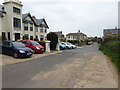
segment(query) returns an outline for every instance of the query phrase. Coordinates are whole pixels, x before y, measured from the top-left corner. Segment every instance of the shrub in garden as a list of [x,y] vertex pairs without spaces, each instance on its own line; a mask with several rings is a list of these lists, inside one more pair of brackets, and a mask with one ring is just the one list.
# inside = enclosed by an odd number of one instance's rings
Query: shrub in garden
[[47,40],[51,41],[50,46],[51,51],[52,50],[56,50],[56,46],[58,42],[58,37],[55,33],[51,32],[48,34],[47,35]]

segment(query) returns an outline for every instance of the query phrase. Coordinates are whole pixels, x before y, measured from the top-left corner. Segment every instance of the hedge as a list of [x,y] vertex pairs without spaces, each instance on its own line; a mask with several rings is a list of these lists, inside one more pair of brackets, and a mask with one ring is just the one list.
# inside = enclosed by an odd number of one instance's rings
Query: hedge
[[104,42],[102,43],[99,49],[106,55],[110,57],[111,58],[113,63],[117,66],[117,67],[120,72],[120,41],[118,40],[109,40],[111,41]]

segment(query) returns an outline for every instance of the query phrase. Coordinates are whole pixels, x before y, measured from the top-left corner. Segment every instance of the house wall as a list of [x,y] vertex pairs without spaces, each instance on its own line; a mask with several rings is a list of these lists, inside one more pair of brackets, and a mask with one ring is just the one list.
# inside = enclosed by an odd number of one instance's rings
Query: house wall
[[[15,40],[15,33],[20,33],[21,36],[22,30],[21,32],[21,28],[20,29],[16,28],[13,27],[13,17],[17,18],[21,20],[21,25],[22,27],[22,6],[19,2],[12,0],[14,1],[10,0],[12,1],[8,1],[2,4],[4,4],[5,11],[7,12],[6,17],[6,23],[5,21],[6,25],[6,32],[10,32],[10,34],[11,40]],[[19,8],[21,10],[21,14],[14,13],[13,11],[13,7]]]
[[[36,27],[33,23],[33,31],[30,31],[30,24],[28,24],[28,31],[25,31],[24,28],[24,23],[22,21],[22,4],[17,0],[8,0],[3,3],[6,13],[7,12],[4,16],[5,16],[2,20],[0,17],[0,28],[1,32],[0,35],[2,34],[2,30],[4,32],[6,32],[6,36],[8,39],[8,32],[10,32],[10,38],[11,40],[15,40],[15,33],[19,33],[20,34],[20,38],[21,40],[24,35],[25,34],[29,34],[29,40],[31,35],[32,37],[33,35],[33,38],[37,37],[35,36],[38,35],[38,39],[40,40],[42,34],[44,38],[43,39],[45,42],[45,38],[47,34],[47,32],[45,32],[45,28],[47,31],[47,28],[43,27],[43,33],[39,31],[41,30],[39,29],[42,29],[42,27],[38,27],[38,32],[36,32],[36,28],[34,27]],[[17,18],[21,20],[21,26],[20,30],[19,28],[14,28],[14,25],[13,18]],[[13,12],[13,7],[19,8],[21,11],[21,13],[20,14]],[[25,18],[28,20],[31,20],[31,18],[29,17]],[[42,24],[45,24],[43,21]]]
[[[41,37],[42,34],[44,36],[43,40],[44,42],[47,35],[47,33],[45,33],[45,29],[47,28],[44,27],[38,27],[38,32],[36,32],[36,36],[37,34],[39,41]],[[43,32],[42,32],[39,30],[43,29]]]
[[[67,35],[69,36],[66,36],[66,40],[77,40],[77,35],[75,39],[75,36],[71,35]],[[69,39],[69,37],[70,37],[70,38]]]
[[[22,32],[23,36],[26,34],[30,35],[29,36],[29,40],[31,35],[32,36],[33,36],[34,39],[35,37],[35,25],[33,23],[33,31],[30,31],[30,23],[28,23],[28,30],[24,30],[24,24],[26,23],[22,23]],[[26,20],[30,20],[31,22],[31,18],[29,17],[27,17]]]
[[[87,36],[80,34],[79,36],[77,35],[70,35],[66,36],[66,40],[83,40],[87,39]],[[70,37],[70,38],[69,39],[69,37]]]

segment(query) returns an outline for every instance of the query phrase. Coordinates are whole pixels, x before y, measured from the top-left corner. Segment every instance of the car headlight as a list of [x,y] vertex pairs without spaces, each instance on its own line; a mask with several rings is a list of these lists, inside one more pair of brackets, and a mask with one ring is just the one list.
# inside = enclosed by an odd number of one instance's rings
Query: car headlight
[[40,48],[36,46],[36,49],[40,49]]
[[21,53],[25,53],[25,51],[21,50],[18,51]]

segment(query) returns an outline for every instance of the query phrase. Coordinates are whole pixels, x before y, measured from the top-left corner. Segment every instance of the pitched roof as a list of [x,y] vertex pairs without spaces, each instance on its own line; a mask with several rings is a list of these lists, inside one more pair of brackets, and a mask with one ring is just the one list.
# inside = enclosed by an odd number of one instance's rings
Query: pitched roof
[[79,34],[87,36],[85,34],[81,33],[70,33],[65,36],[74,35],[79,35]]
[[[44,18],[40,19],[33,18],[34,21],[37,26],[42,26],[48,28],[49,28]],[[42,24],[43,21],[45,24]]]
[[[48,28],[49,28],[44,18],[42,19],[37,19],[32,17],[30,13],[25,13],[27,14],[22,14],[22,18],[23,22],[33,23],[29,20],[25,20],[25,18],[29,16],[33,22],[36,26],[42,26]],[[45,22],[45,24],[42,24],[42,22]]]
[[[32,23],[34,23],[34,21],[30,13],[25,13],[27,14],[22,14],[22,18],[23,22]],[[29,16],[31,19],[32,20],[27,20],[25,19]]]
[[109,31],[111,31],[112,34],[118,34],[116,33],[120,32],[120,29],[104,29],[103,33],[105,34],[106,33]]
[[43,19],[39,19],[33,18],[34,21],[36,25],[40,26],[41,22],[42,24]]
[[31,13],[25,13],[27,14],[22,14],[22,18],[23,20]]

